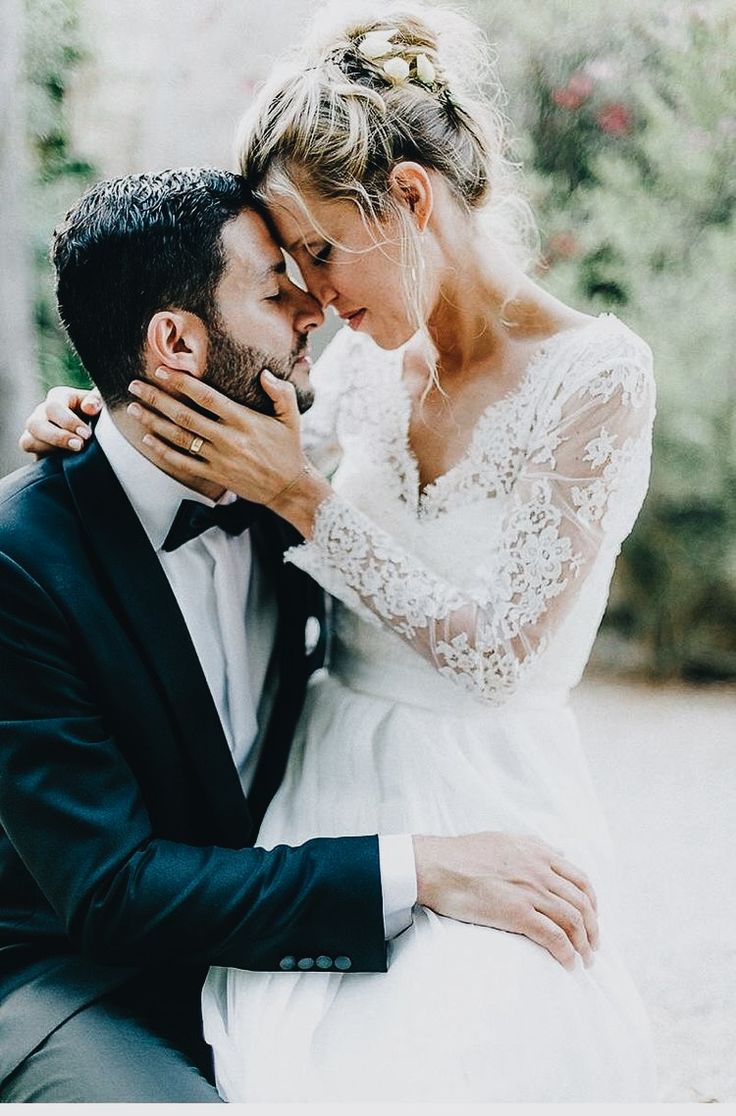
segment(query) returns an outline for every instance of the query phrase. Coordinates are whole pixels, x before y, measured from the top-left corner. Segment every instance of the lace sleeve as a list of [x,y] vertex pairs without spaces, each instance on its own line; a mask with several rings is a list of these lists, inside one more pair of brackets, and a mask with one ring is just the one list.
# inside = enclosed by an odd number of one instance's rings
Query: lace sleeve
[[647,487],[655,391],[648,348],[637,359],[615,359],[576,384],[572,375],[558,388],[535,435],[508,499],[500,546],[491,556],[473,588],[462,590],[430,570],[359,511],[336,496],[325,501],[318,510],[313,539],[286,555],[363,617],[373,616],[402,636],[441,673],[492,702],[500,702],[512,694],[522,676],[571,609],[596,558],[605,545],[614,556],[633,525]]

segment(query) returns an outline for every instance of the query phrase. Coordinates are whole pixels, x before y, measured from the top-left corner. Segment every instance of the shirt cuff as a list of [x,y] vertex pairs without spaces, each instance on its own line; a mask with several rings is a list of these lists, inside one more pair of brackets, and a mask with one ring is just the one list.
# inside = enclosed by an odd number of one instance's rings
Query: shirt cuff
[[412,835],[379,836],[379,857],[382,889],[384,926],[386,940],[390,940],[408,928],[412,922],[412,909],[417,899],[417,880]]

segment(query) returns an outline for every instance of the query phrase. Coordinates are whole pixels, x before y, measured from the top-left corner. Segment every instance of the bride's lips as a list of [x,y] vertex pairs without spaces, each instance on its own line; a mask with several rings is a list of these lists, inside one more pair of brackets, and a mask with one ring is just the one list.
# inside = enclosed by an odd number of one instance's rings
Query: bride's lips
[[362,322],[366,312],[365,307],[352,312],[340,315],[349,325],[352,329],[357,330]]

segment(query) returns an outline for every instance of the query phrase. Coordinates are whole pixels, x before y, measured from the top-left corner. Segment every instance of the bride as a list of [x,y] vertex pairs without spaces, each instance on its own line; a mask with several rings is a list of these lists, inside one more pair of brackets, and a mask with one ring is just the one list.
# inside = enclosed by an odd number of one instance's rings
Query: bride
[[[185,482],[204,477],[271,508],[298,528],[306,540],[286,555],[334,597],[331,663],[313,682],[284,781],[265,816],[259,844],[299,843],[316,834],[385,833],[451,835],[491,829],[535,834],[580,864],[595,884],[602,938],[593,963],[565,968],[528,937],[442,918],[427,906],[415,907],[412,924],[391,943],[387,975],[300,971],[272,974],[213,968],[203,991],[203,1016],[221,1093],[229,1101],[638,1101],[654,1099],[653,1062],[644,1010],[619,955],[613,854],[567,699],[585,666],[604,608],[616,556],[638,513],[648,482],[654,391],[649,347],[613,315],[585,316],[551,297],[524,273],[516,235],[525,218],[504,156],[500,117],[471,86],[479,71],[480,32],[455,13],[404,4],[386,17],[320,32],[275,74],[258,99],[243,133],[242,165],[312,294],[347,321],[314,370],[315,404],[300,422],[292,385],[263,373],[275,417],[249,412],[192,378],[173,372],[146,392],[143,420],[156,462]],[[172,448],[170,418],[182,415],[182,397],[195,403],[185,428],[205,441],[198,458]]]

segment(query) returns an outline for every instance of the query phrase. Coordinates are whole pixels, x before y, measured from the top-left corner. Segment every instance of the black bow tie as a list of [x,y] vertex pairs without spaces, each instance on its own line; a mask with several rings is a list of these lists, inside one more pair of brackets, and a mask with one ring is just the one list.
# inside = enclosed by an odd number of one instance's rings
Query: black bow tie
[[181,503],[163,545],[163,550],[168,552],[172,551],[211,528],[217,527],[232,535],[239,535],[249,526],[255,515],[259,505],[240,499],[230,503],[210,507],[192,500],[185,499]]

